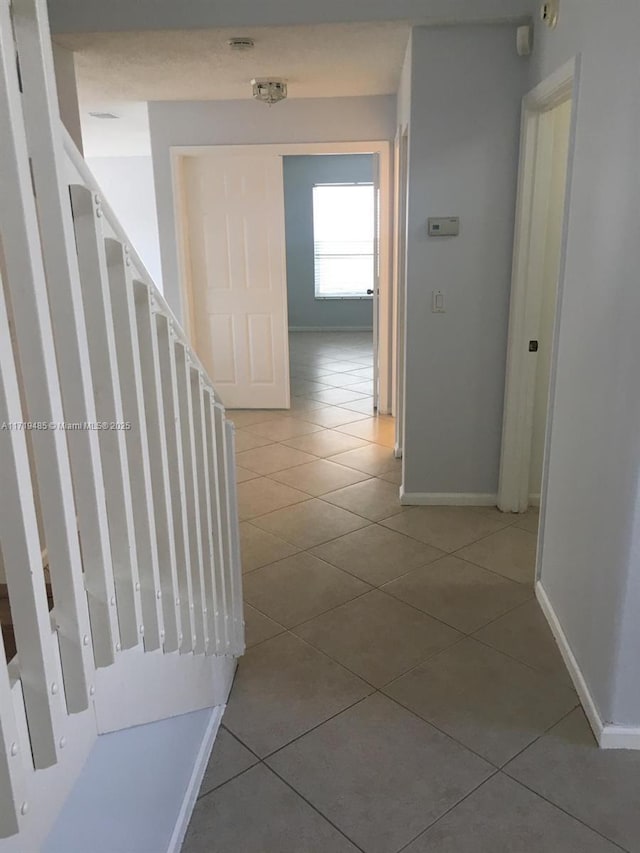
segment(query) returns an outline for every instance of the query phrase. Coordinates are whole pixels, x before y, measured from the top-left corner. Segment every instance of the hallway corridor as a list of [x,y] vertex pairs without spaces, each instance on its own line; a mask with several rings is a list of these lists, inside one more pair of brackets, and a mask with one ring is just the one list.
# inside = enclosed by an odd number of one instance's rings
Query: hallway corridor
[[230,414],[237,427],[238,492],[241,524],[247,644],[184,845],[185,853],[515,853],[607,853],[640,851],[640,753],[599,751],[533,592],[537,513],[505,515],[492,508],[402,507],[399,502],[400,462],[393,456],[394,422],[390,417],[373,417],[370,333],[291,333],[291,412],[241,411]]

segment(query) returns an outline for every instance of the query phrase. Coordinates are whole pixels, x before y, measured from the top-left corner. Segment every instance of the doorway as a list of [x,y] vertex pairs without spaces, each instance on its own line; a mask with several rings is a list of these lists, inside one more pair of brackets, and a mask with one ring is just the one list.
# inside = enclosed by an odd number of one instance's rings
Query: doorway
[[284,157],[284,194],[292,406],[301,406],[301,397],[307,394],[326,405],[355,405],[357,410],[372,415],[376,406],[374,368],[376,362],[374,325],[377,249],[376,245],[377,191],[375,180],[377,154],[332,154],[328,155],[288,155]]
[[506,512],[525,512],[529,507],[543,504],[546,478],[545,452],[551,431],[556,341],[558,332],[563,272],[564,238],[572,145],[574,63],[570,63],[524,98],[518,201],[505,392],[505,405],[498,500],[498,508]]
[[[391,179],[390,146],[383,142],[231,146],[196,146],[171,149],[184,313],[191,338],[226,406],[233,408],[289,408],[289,349],[284,211],[283,159],[295,155],[372,154],[377,164],[374,180],[378,218],[375,230],[377,263],[373,297],[374,333],[377,344],[373,382],[380,414],[391,412],[392,321],[391,238]],[[246,172],[245,164],[256,166],[250,177],[231,181],[226,173]],[[266,285],[260,271],[269,265],[270,275]],[[216,187],[206,185],[201,175],[207,174]],[[236,264],[236,277],[228,275],[232,264]],[[260,196],[258,206],[252,198],[255,192]]]

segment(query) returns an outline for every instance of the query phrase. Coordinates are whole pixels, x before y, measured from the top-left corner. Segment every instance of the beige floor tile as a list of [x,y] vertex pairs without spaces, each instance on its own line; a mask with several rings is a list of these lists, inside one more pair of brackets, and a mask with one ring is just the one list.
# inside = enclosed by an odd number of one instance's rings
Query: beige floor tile
[[281,444],[273,444],[265,447],[242,452],[237,455],[237,460],[240,465],[247,469],[262,475],[266,475],[309,462],[314,461],[315,457],[312,455]]
[[181,853],[277,853],[357,853],[357,848],[353,845],[301,797],[264,765],[257,765],[200,800],[196,805]]
[[[537,601],[533,597],[531,600],[488,625],[474,634],[475,638],[517,659],[542,672],[559,679],[568,687],[574,687],[552,633]],[[519,584],[520,588],[527,589],[525,585]]]
[[298,552],[299,548],[257,527],[249,522],[240,522],[240,531],[241,553],[243,572],[247,572],[292,555]]
[[460,639],[462,635],[457,631],[378,590],[373,591],[298,626],[293,632],[378,688]]
[[373,394],[373,381],[370,379],[365,379],[354,385],[349,382],[348,387],[353,390],[358,391],[364,394],[371,395]]
[[502,774],[496,774],[406,848],[402,853],[495,853],[501,851],[512,853],[620,853],[620,849],[609,843],[586,826],[527,789]]
[[375,476],[392,471],[400,468],[400,460],[394,458],[392,450],[377,444],[369,444],[367,446],[333,456],[332,461],[352,467]]
[[275,636],[284,632],[286,629],[245,602],[244,607],[245,633],[245,639],[246,647],[249,648]]
[[324,376],[321,381],[329,386],[336,387],[349,387],[361,384],[364,380],[364,377],[359,377],[347,372],[348,373],[332,373]]
[[367,853],[388,853],[399,850],[490,775],[491,769],[488,764],[387,698],[376,694],[335,717],[267,760],[268,764]]
[[305,397],[316,391],[327,390],[331,385],[305,379],[301,379],[291,378],[290,386],[292,395]]
[[356,370],[350,371],[349,370],[349,374],[362,379],[373,379],[373,367],[362,367]]
[[224,719],[224,725],[255,753],[263,758],[371,693],[372,687],[300,639],[288,632],[252,647],[240,661]]
[[331,405],[340,405],[364,399],[366,397],[362,393],[353,391],[345,388],[329,388],[329,389],[312,392],[310,395],[314,399],[324,402]]
[[237,485],[239,517],[242,521],[269,513],[280,508],[289,506],[298,502],[308,500],[308,495],[272,480],[260,477],[259,478]]
[[314,554],[375,586],[379,586],[412,570],[443,556],[442,552],[430,546],[379,525],[371,525],[313,548]]
[[259,759],[243,745],[224,727],[220,727],[216,736],[215,743],[197,796],[201,797],[258,763]]
[[367,592],[371,587],[360,580],[308,553],[303,552],[259,569],[244,577],[244,599],[261,612],[285,627],[292,627]]
[[338,431],[351,435],[388,447],[394,447],[395,443],[395,419],[385,416],[381,416],[376,418],[370,418],[353,423],[342,425],[337,427]]
[[296,417],[288,417],[254,425],[247,428],[251,434],[270,442],[279,442],[297,436],[315,432],[323,428],[317,425]]
[[632,750],[604,750],[598,748],[583,711],[578,708],[508,765],[505,772],[625,849],[634,853],[640,850],[640,752]]
[[297,417],[303,420],[309,420],[308,415],[322,410],[329,406],[325,403],[310,398],[291,396],[290,407],[288,411],[291,416]]
[[370,395],[362,399],[350,402],[341,403],[340,406],[355,412],[366,414],[368,417],[372,417],[374,414],[373,399]]
[[539,523],[539,510],[536,508],[531,508],[525,513],[516,515],[516,519],[514,526],[528,531],[537,535]]
[[471,638],[467,638],[443,651],[384,688],[384,692],[472,750],[498,766],[502,766],[577,705],[577,695],[559,683],[504,655],[477,642]]
[[362,413],[350,411],[342,407],[330,406],[324,406],[324,408],[318,409],[312,412],[304,413],[304,419],[327,428],[333,428],[339,425],[360,420],[367,419],[369,415]]
[[316,459],[315,461],[273,474],[272,478],[314,496],[320,496],[339,488],[366,480],[368,475],[323,459]]
[[239,466],[236,466],[236,479],[237,483],[245,482],[255,478],[259,476],[256,472],[247,470]]
[[384,480],[395,484],[399,487],[402,483],[402,471],[400,466],[397,470],[392,471],[379,474],[379,478]]
[[321,382],[323,376],[331,375],[332,371],[313,365],[292,364],[290,371],[290,376],[293,378],[299,378],[308,379],[312,381],[317,381]]
[[348,486],[324,495],[324,500],[360,515],[372,521],[378,521],[404,511],[400,503],[397,486],[377,478],[371,478],[363,482]]
[[242,429],[237,429],[235,432],[235,450],[237,454],[247,450],[268,445],[272,443],[271,439],[256,435]]
[[451,552],[503,528],[505,523],[501,518],[486,516],[466,507],[432,507],[409,507],[404,512],[385,521],[384,525],[432,545],[444,551]]
[[409,573],[384,586],[383,590],[416,607],[465,633],[471,633],[526,601],[533,593],[521,585],[452,556],[447,556]]
[[457,555],[462,558],[516,581],[532,585],[534,581],[536,550],[537,543],[535,534],[511,526],[486,537],[459,551]]
[[265,422],[272,419],[277,419],[282,416],[283,410],[230,410],[226,409],[226,417],[235,424],[236,428],[240,429],[253,424]]
[[327,457],[368,445],[368,441],[330,429],[325,429],[321,431],[291,439],[284,442],[287,446],[295,448],[319,457]]
[[364,526],[368,523],[362,518],[318,499],[312,499],[298,505],[289,507],[262,516],[254,522],[259,527],[303,548],[309,548],[330,540]]
[[347,372],[350,370],[358,369],[361,365],[354,361],[347,361],[343,359],[338,359],[334,360],[329,360],[324,362],[328,368],[332,369],[334,373],[343,372]]

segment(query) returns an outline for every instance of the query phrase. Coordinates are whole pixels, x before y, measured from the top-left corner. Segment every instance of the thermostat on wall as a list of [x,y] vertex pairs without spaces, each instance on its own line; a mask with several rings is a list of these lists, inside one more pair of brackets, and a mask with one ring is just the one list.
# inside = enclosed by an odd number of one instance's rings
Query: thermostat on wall
[[459,217],[430,217],[428,220],[428,232],[429,236],[455,236],[459,235],[460,224]]

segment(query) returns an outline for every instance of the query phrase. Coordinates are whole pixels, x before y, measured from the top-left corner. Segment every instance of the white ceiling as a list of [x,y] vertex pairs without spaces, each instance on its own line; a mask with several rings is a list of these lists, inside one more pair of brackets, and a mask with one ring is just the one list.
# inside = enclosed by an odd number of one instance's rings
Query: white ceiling
[[[246,30],[216,29],[56,35],[55,42],[75,52],[80,104],[101,105],[125,101],[239,99],[251,97],[250,80],[254,77],[275,76],[288,80],[289,98],[304,98],[390,94],[396,92],[410,27],[403,23],[367,23],[363,24],[333,24],[293,27],[268,27]],[[235,36],[249,36],[255,38],[255,47],[247,52],[234,52],[227,45],[228,39]]]

